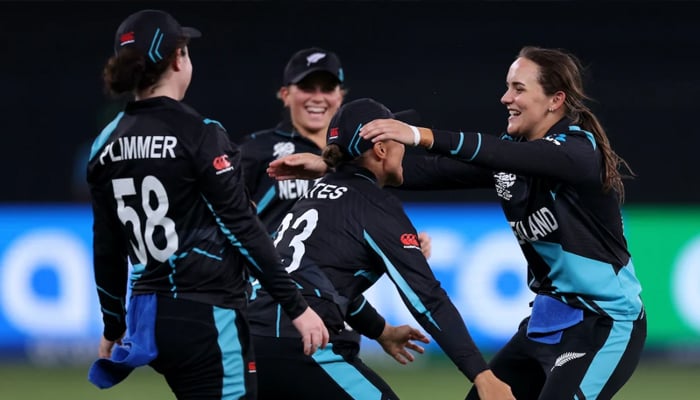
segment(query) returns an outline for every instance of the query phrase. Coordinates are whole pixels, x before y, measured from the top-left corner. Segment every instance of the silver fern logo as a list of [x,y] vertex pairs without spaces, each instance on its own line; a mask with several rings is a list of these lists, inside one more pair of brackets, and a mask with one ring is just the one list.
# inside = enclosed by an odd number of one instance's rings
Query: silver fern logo
[[306,61],[307,59],[307,66],[309,66],[316,63],[322,59],[326,57],[326,53],[316,52],[312,54],[308,56],[307,55]]
[[563,366],[563,365],[572,360],[580,358],[585,356],[586,354],[587,353],[570,352],[566,352],[557,357],[557,358],[553,366],[550,371],[552,371],[554,368]]

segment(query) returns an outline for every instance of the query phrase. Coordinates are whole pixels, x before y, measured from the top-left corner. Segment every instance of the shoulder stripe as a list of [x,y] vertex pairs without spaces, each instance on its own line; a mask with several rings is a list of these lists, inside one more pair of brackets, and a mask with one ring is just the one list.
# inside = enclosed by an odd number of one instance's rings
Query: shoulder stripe
[[569,127],[569,131],[574,131],[583,132],[591,143],[592,144],[594,151],[597,147],[597,144],[594,135],[590,132],[581,129],[579,126],[575,125],[570,125]]
[[207,118],[206,118],[203,120],[204,124],[215,124],[219,126],[220,127],[225,130],[225,129],[221,123],[219,121]]
[[125,112],[121,111],[123,112],[118,113],[116,117],[104,128],[92,144],[90,153],[89,160],[93,159],[104,145],[109,138],[123,116]]
[[587,131],[583,131],[588,139],[591,143],[593,147],[594,151],[597,148],[597,144],[593,134]]

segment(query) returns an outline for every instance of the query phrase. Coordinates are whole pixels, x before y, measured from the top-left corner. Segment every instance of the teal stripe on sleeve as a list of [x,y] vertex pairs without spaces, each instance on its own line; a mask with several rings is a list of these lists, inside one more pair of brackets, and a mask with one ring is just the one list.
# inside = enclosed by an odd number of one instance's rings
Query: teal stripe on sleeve
[[[481,133],[477,133],[477,139],[478,137],[477,144],[476,149],[475,149],[473,154],[471,158],[468,159],[468,161],[473,161],[478,154],[480,150],[482,139]],[[461,147],[461,142],[460,145]]]
[[262,269],[258,264],[256,260],[251,256],[247,248],[243,247],[242,243],[238,240],[236,236],[222,223],[220,217],[216,213],[211,205],[207,199],[202,195],[205,203],[215,217],[215,220],[220,229],[229,240],[233,246],[237,248],[242,255],[246,258],[251,265],[260,271],[262,271]]
[[458,154],[462,147],[464,142],[464,134],[463,132],[459,132],[459,142],[456,148],[455,149],[450,151],[451,154],[454,155]]
[[90,153],[89,160],[92,160],[97,154],[107,141],[113,132],[124,115],[124,111],[118,113],[116,117],[104,128],[92,144]]
[[390,276],[395,283],[397,287],[404,295],[408,300],[413,308],[419,313],[425,315],[430,322],[439,330],[442,330],[432,316],[431,313],[399,272],[369,234],[364,230],[364,237],[372,249],[380,256],[384,263]]

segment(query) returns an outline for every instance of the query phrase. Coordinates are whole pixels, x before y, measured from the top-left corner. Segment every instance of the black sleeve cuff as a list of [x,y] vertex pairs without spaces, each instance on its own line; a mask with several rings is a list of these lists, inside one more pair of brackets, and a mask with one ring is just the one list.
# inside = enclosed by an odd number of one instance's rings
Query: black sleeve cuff
[[111,341],[115,341],[121,338],[124,334],[126,330],[126,325],[123,318],[120,322],[109,322],[105,321],[105,327],[104,325],[103,335],[106,339]]
[[292,299],[288,301],[281,305],[284,311],[288,316],[292,321],[299,316],[309,307],[308,304],[302,295],[297,291]]
[[467,161],[471,161],[478,155],[481,141],[480,133],[464,132],[455,132],[440,130],[433,130],[433,145],[430,150],[431,152],[461,158]]
[[364,297],[359,297],[350,304],[346,318],[346,322],[354,329],[363,335],[371,339],[376,339],[382,334],[386,321]]

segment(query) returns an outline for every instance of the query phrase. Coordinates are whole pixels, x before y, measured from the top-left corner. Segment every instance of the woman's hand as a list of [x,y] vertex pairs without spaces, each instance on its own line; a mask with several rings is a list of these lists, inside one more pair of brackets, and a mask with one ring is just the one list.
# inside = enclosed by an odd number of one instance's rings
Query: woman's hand
[[271,162],[266,170],[269,176],[277,180],[298,179],[313,179],[321,177],[327,172],[328,168],[321,156],[311,153],[296,153],[275,160]]
[[412,146],[414,145],[414,135],[410,125],[394,119],[376,119],[361,127],[359,135],[364,139],[374,142],[386,140],[394,140],[401,143]]
[[482,400],[514,400],[515,398],[509,385],[497,378],[490,369],[486,369],[477,375],[474,380],[474,386],[476,386],[479,397]]
[[419,341],[423,343],[429,343],[429,339],[420,331],[408,325],[394,326],[386,323],[383,332],[376,340],[381,345],[385,352],[394,358],[398,362],[405,365],[409,362],[414,361],[414,356],[408,350],[413,350],[423,355],[425,349],[412,341]]
[[308,307],[302,314],[291,321],[294,326],[302,336],[303,350],[304,354],[309,356],[314,354],[318,348],[324,349],[329,341],[329,333],[323,321],[311,307]]
[[110,358],[111,356],[112,350],[115,344],[121,345],[124,333],[120,338],[114,341],[108,340],[103,336],[100,341],[98,351],[98,358]]
[[422,232],[418,233],[418,240],[420,245],[421,251],[426,259],[430,259],[429,258],[431,254],[431,244],[432,240],[430,236],[429,236],[427,232]]

